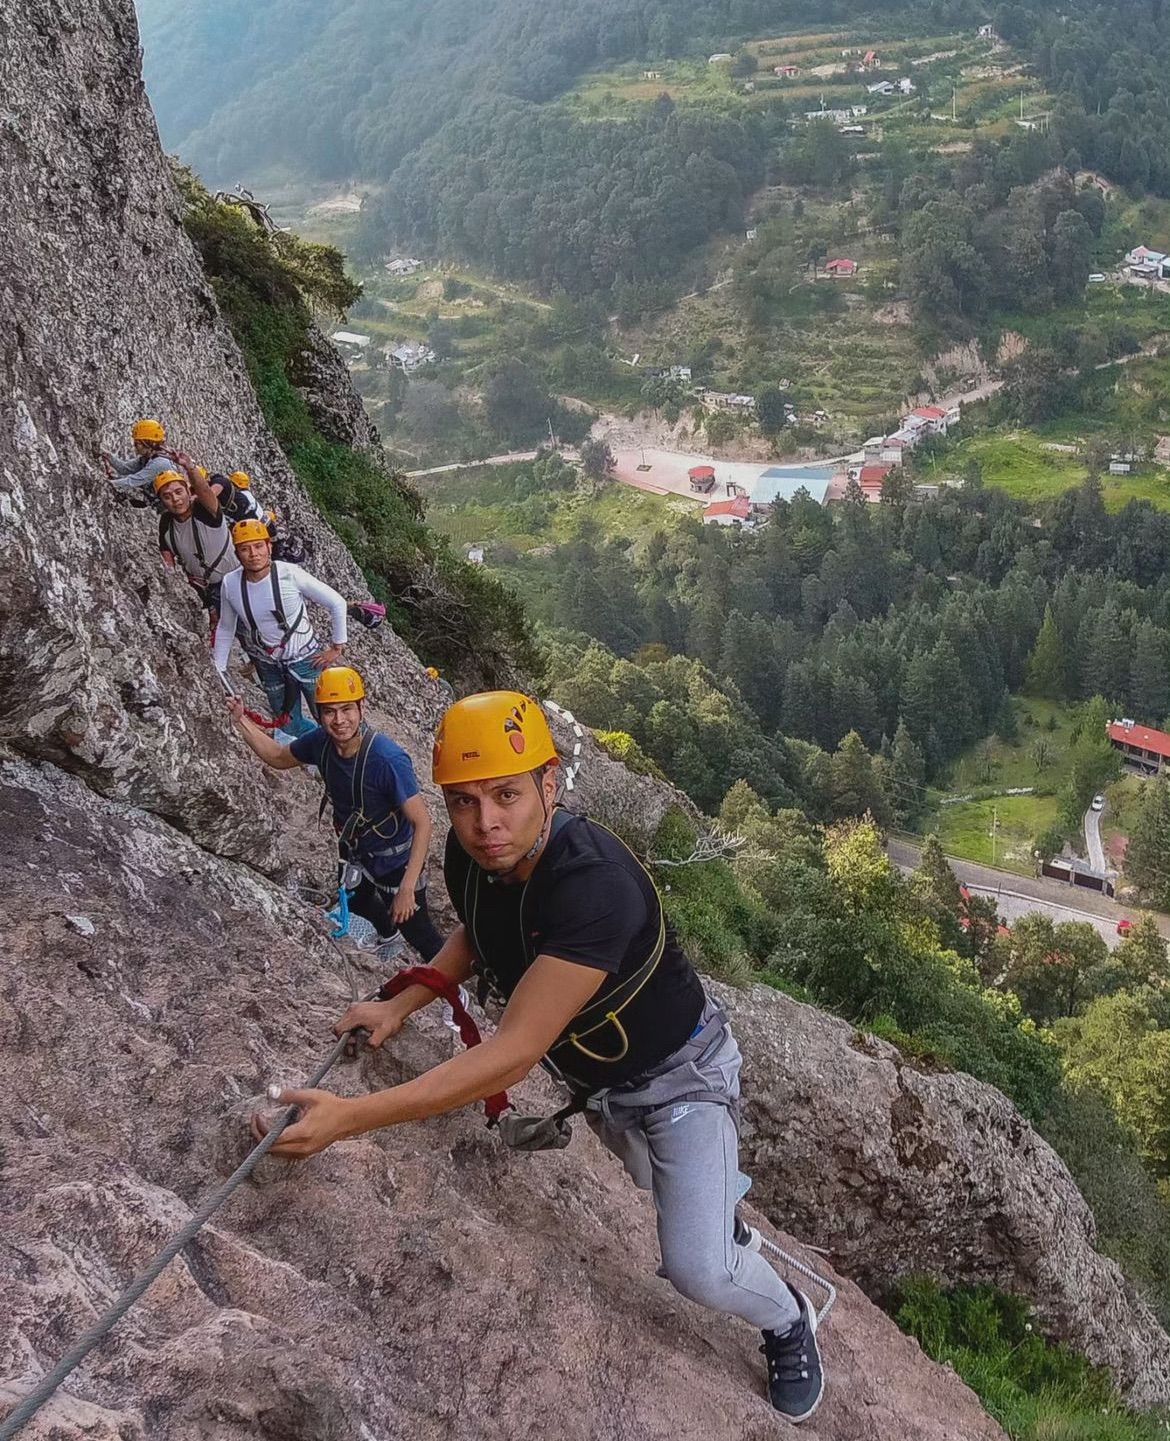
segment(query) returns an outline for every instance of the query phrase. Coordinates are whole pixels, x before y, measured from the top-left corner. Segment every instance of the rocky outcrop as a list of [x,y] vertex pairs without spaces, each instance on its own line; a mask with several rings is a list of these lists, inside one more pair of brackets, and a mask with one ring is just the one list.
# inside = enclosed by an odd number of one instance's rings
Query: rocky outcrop
[[308,347],[298,355],[292,380],[304,398],[316,427],[328,440],[362,450],[372,449],[379,444],[378,434],[350,380],[344,360],[319,331],[315,329],[310,332]]
[[[395,1441],[399,1438],[564,1438],[575,1441],[772,1438],[779,1430],[765,1399],[755,1333],[685,1302],[657,1277],[653,1209],[582,1126],[567,1152],[515,1157],[469,1112],[348,1142],[300,1166],[268,1160],[25,1434],[49,1441],[196,1441]],[[0,1408],[28,1388],[186,1219],[247,1148],[242,1117],[269,1083],[301,1080],[330,1045],[329,1026],[350,995],[343,964],[303,907],[250,870],[208,854],[153,817],[95,794],[51,766],[0,763],[0,833],[24,838],[0,896],[6,960],[0,979],[0,1087],[15,1101],[0,1113],[3,1162],[0,1220]],[[853,1286],[847,1282],[823,1337],[832,1386],[818,1419],[801,1434],[824,1441],[995,1441],[1001,1434],[954,1374],[930,1362]],[[444,1058],[457,1042],[436,1016],[416,1021],[391,1053],[336,1072],[329,1084],[347,1091],[388,1084]],[[536,1107],[552,1103],[544,1083],[531,1083],[517,1097]]]
[[1000,1092],[963,1074],[927,1074],[906,1064],[895,1048],[815,1009],[759,985],[742,992],[719,986],[718,992],[732,1017],[751,1075],[744,1115],[745,1166],[757,1179],[752,1195],[769,1215],[808,1241],[826,1248],[838,1266],[878,1297],[909,1272],[930,1272],[949,1281],[984,1282],[1032,1299],[1046,1330],[1110,1371],[1135,1405],[1165,1405],[1170,1395],[1170,1341],[1152,1312],[1114,1263],[1097,1253],[1095,1220],[1062,1161]]

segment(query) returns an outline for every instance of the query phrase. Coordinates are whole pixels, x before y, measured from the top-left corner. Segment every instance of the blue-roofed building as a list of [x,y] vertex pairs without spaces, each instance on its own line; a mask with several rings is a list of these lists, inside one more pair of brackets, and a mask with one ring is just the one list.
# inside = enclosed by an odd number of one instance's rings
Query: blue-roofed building
[[823,504],[834,474],[834,467],[772,467],[763,471],[751,486],[749,494],[753,507],[766,508],[779,499],[791,501],[800,489],[807,490],[812,499],[819,504]]

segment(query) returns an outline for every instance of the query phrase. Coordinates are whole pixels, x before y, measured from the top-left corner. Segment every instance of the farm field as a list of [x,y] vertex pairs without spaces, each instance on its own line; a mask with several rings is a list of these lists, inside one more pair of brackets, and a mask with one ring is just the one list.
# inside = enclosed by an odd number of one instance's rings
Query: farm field
[[[1074,714],[1071,706],[1030,698],[1015,698],[1012,702],[1018,725],[1018,737],[1009,743],[996,735],[977,743],[954,764],[946,791],[930,791],[931,809],[913,825],[916,834],[937,833],[948,855],[1029,875],[1034,873],[1033,839],[1056,820],[1059,808],[1058,794],[1067,777]],[[1009,796],[1006,791],[1033,786],[1033,794]],[[945,799],[970,795],[971,799],[943,805]],[[996,837],[992,837],[993,820],[997,820]]]
[[606,538],[646,537],[656,529],[672,524],[679,516],[696,514],[694,502],[640,492],[614,482],[598,491],[558,490],[521,494],[525,487],[516,483],[531,467],[522,464],[514,466],[472,467],[415,481],[426,505],[428,522],[459,546],[485,545],[489,566],[498,563],[511,555],[568,542],[585,522]]
[[[964,439],[955,447],[950,461],[961,470],[964,461],[975,460],[981,467],[984,484],[1001,489],[1013,497],[1030,504],[1045,502],[1080,484],[1087,477],[1087,468],[1077,455],[1044,448],[1046,444],[1070,444],[1074,441],[1046,442],[1037,432],[1022,430],[993,430]],[[1104,475],[1101,479],[1103,497],[1108,510],[1121,510],[1130,500],[1147,500],[1162,509],[1170,509],[1170,470],[1150,466],[1129,475]]]

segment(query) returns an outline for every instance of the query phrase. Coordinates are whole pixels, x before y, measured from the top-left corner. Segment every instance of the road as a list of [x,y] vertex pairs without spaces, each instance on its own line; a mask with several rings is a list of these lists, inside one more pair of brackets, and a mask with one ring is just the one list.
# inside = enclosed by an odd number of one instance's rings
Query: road
[[1089,864],[1096,870],[1102,872],[1106,871],[1106,863],[1100,831],[1101,812],[1093,810],[1091,806],[1084,815],[1083,827]]
[[[1003,919],[1010,922],[1037,910],[1059,921],[1082,921],[1093,925],[1111,947],[1117,946],[1116,923],[1123,918],[1136,919],[1142,912],[1141,907],[1123,906],[1096,892],[1071,887],[1065,883],[1042,877],[1026,877],[949,857],[948,862],[960,883],[981,894],[992,896]],[[909,871],[918,866],[920,847],[900,838],[891,838],[886,846],[889,857],[901,871]],[[1161,934],[1170,941],[1170,916],[1148,911],[1153,916]]]
[[[444,464],[424,469],[405,472],[407,478],[414,479],[466,469],[488,466],[496,466],[535,460],[539,452],[535,450],[511,452],[474,460]],[[562,447],[559,452],[565,460],[574,460],[578,458],[576,451],[568,447]]]

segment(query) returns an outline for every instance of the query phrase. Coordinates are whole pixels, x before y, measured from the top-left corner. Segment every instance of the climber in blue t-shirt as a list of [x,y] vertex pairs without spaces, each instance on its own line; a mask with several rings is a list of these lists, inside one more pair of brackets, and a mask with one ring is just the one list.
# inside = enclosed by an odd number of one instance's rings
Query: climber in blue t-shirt
[[341,860],[356,864],[362,876],[350,899],[350,910],[370,921],[380,935],[379,956],[389,960],[401,952],[403,937],[426,962],[442,948],[443,939],[432,922],[427,907],[424,872],[432,829],[431,813],[421,796],[410,757],[394,740],[368,727],[363,719],[364,685],[358,672],[341,666],[324,669],[316,681],[316,702],[321,724],[285,747],[247,717],[242,702],[233,697],[227,703],[234,723],[252,750],[274,770],[314,765],[320,771],[332,809]]

